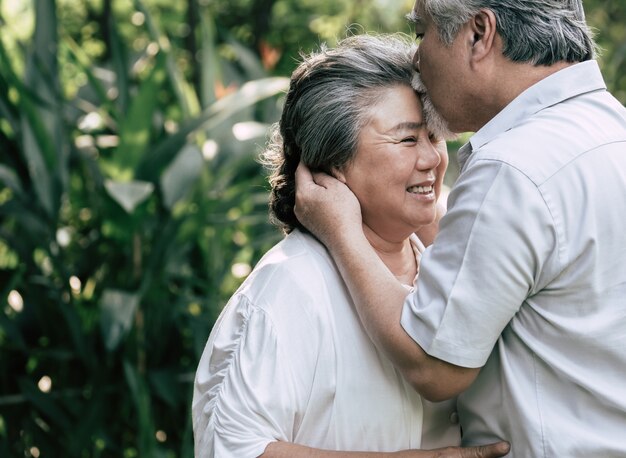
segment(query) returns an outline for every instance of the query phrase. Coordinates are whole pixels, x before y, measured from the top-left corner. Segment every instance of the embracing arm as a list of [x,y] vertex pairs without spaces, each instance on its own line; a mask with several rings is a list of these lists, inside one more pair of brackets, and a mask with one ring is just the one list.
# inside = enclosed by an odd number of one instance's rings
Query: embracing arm
[[462,448],[458,447],[450,447],[433,450],[409,450],[394,452],[344,452],[316,449],[294,444],[283,442],[273,442],[269,444],[264,453],[260,458],[382,458],[386,457],[391,458],[494,458],[503,456],[507,454],[510,448],[508,444],[504,442],[483,446]]
[[478,369],[456,366],[430,356],[405,332],[400,323],[402,308],[407,292],[386,267],[374,251],[362,232],[360,211],[357,199],[344,184],[325,174],[315,174],[315,181],[307,168],[300,164],[296,174],[297,182],[296,213],[300,221],[316,235],[325,244],[332,254],[355,302],[362,322],[372,340],[389,358],[421,395],[430,400],[438,401],[450,398],[465,390],[477,376]]
[[430,246],[433,242],[439,230],[439,223],[441,219],[446,212],[446,207],[444,199],[440,199],[436,206],[437,214],[435,220],[431,224],[424,226],[420,227],[415,233],[420,240],[426,247]]

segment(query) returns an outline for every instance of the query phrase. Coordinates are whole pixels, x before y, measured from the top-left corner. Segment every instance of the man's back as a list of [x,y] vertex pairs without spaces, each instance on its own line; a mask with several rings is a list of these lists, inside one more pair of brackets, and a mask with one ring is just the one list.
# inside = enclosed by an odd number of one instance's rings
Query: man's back
[[[495,437],[510,440],[513,446],[511,456],[626,456],[626,384],[626,231],[624,227],[626,208],[626,111],[609,93],[577,80],[586,74],[579,68],[569,72],[569,83],[582,89],[580,94],[551,105],[547,100],[533,106],[541,108],[519,119],[513,127],[476,146],[462,173],[471,175],[475,167],[498,167],[498,177],[509,187],[505,192],[518,193],[518,206],[511,210],[519,224],[510,228],[512,242],[532,246],[530,259],[520,257],[519,262],[531,261],[526,299],[499,337],[494,350],[474,383],[461,397],[459,410],[467,443],[482,443]],[[542,84],[543,93],[534,88],[536,95],[550,99],[556,82],[563,83],[564,73],[551,83]]]

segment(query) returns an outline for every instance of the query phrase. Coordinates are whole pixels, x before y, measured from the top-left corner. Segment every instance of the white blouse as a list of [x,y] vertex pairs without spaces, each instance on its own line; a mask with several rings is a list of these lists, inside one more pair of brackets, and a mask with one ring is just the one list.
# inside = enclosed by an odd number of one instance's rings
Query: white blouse
[[[422,400],[385,357],[377,351],[362,327],[347,289],[326,249],[312,237],[296,230],[268,252],[228,303],[213,328],[197,370],[192,407],[196,457],[256,457],[262,454],[269,443],[278,440],[326,449],[349,451],[386,451],[456,445],[461,441],[454,401],[432,404]],[[412,239],[418,257],[423,248],[416,236]]]

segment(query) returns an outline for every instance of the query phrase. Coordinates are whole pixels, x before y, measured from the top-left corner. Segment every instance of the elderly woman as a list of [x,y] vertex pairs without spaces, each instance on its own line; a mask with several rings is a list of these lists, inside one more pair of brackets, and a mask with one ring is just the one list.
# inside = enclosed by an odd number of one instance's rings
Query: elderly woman
[[[271,170],[271,214],[287,236],[266,254],[226,306],[213,329],[197,371],[193,401],[193,420],[196,457],[325,456],[324,450],[390,452],[411,449],[458,445],[460,436],[454,401],[434,405],[422,400],[371,342],[360,322],[345,284],[325,247],[303,229],[294,214],[295,171],[300,160],[314,170],[324,170],[345,182],[360,200],[365,234],[388,268],[409,289],[418,274],[420,254],[425,248],[414,232],[436,220],[436,203],[447,162],[444,142],[438,144],[425,123],[419,99],[412,87],[411,46],[401,37],[361,36],[349,37],[332,50],[323,50],[306,58],[293,73],[279,128],[263,158]],[[431,456],[431,453],[406,451],[406,456]]]

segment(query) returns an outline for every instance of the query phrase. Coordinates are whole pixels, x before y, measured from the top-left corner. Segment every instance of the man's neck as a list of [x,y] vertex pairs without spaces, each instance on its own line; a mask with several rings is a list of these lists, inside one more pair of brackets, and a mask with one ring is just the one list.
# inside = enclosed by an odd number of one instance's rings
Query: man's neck
[[567,62],[561,62],[548,66],[538,66],[527,63],[517,63],[506,60],[492,76],[492,82],[484,84],[484,88],[483,97],[484,105],[482,110],[477,110],[484,116],[478,116],[474,119],[475,125],[469,130],[474,132],[480,129],[492,119],[521,94],[526,90],[556,72],[575,64]]

